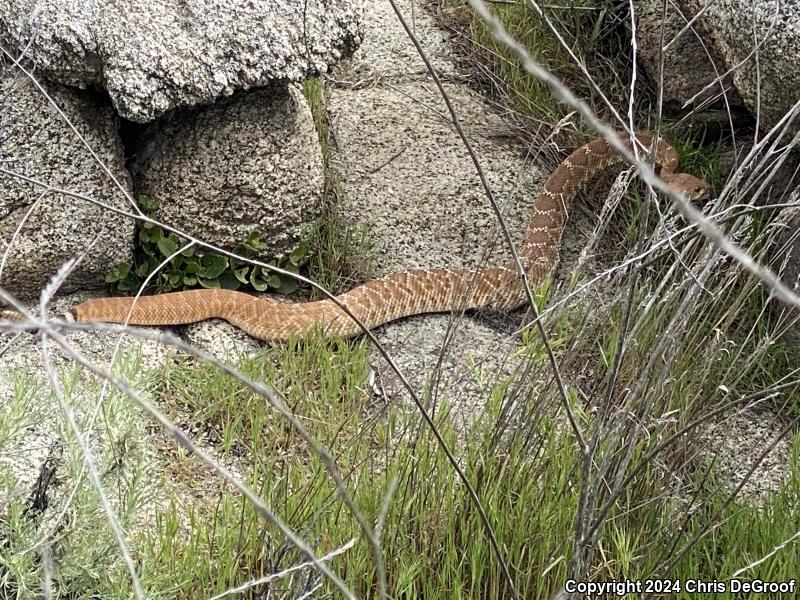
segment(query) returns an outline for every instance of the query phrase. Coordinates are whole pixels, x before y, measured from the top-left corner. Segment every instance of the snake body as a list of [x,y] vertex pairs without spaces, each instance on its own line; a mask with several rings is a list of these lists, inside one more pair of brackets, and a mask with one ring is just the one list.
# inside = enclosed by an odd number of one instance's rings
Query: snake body
[[[134,298],[121,297],[93,299],[73,307],[73,315],[78,322],[105,322],[141,325],[180,325],[221,317],[253,337],[267,341],[282,341],[293,335],[303,335],[319,325],[329,334],[351,337],[361,333],[360,326],[330,299],[305,303],[284,304],[234,291],[221,289],[201,289]],[[401,271],[370,281],[336,297],[369,329],[394,320],[412,315],[481,308],[512,309],[524,305],[525,297],[515,262],[510,261],[501,266],[476,269],[425,269]],[[549,275],[557,260],[567,212],[576,195],[586,183],[600,172],[622,163],[622,159],[604,138],[598,138],[576,150],[555,169],[536,199],[523,244],[518,254],[532,286],[538,285]],[[674,149],[663,141],[658,141],[656,159],[662,179],[677,191],[691,197],[700,195],[708,188],[705,182],[690,175],[676,172],[678,159]],[[636,134],[643,147],[650,147],[654,139],[648,134]]]

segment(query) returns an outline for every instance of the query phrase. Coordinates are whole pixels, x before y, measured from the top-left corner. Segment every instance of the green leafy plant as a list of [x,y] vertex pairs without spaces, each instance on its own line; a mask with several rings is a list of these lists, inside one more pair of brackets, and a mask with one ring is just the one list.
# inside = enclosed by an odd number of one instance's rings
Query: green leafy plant
[[[168,233],[148,222],[139,224],[136,240],[136,247],[132,263],[121,263],[108,273],[105,279],[114,293],[122,294],[138,290],[149,276],[167,258],[172,256],[171,261],[156,273],[144,288],[147,293],[161,293],[199,287],[232,289],[248,288],[258,291],[274,290],[286,294],[294,292],[298,286],[296,279],[289,276],[282,276],[262,267],[237,259],[210,252],[197,252],[193,246],[177,253],[186,241],[174,234]],[[286,257],[275,264],[282,269],[296,273],[308,252],[310,244],[309,236],[304,236],[300,244]],[[257,231],[253,231],[244,242],[234,248],[234,252],[250,259],[267,246]],[[154,201],[146,196],[140,196],[139,203],[149,214],[155,207]]]

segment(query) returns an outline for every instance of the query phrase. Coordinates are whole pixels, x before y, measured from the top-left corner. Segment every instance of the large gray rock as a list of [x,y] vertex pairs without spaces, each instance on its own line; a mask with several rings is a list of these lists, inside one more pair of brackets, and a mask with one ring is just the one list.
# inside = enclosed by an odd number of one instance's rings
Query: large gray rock
[[[130,195],[127,200],[122,190],[130,194],[130,182],[117,132],[118,119],[107,99],[97,94],[54,85],[46,87],[51,96],[120,184],[123,190],[103,171],[89,151],[39,90],[25,77],[14,78],[7,72],[0,76],[0,166],[53,187],[79,193],[117,207],[131,210]],[[43,194],[43,188],[14,176],[0,174],[0,258],[12,244],[0,278],[0,286],[23,299],[38,298],[39,291],[68,259],[81,255],[94,242],[88,253],[64,284],[63,291],[104,287],[105,274],[117,263],[131,261],[134,223],[83,200],[55,193]],[[24,226],[15,234],[17,228],[24,220]]]
[[[797,59],[800,42],[800,0],[784,0],[779,3],[772,0],[683,0],[684,6],[692,16],[703,10],[699,23],[706,43],[714,46],[723,59],[720,71],[737,67],[732,74],[734,84],[751,113],[760,112],[762,129],[774,126],[798,100],[800,85],[800,64]],[[796,119],[794,131],[800,127]]]
[[359,0],[256,0],[248,2],[228,2],[221,0],[121,0],[110,3],[80,0],[0,0],[0,42],[18,52],[27,47],[26,55],[48,79],[80,87],[99,86],[107,89],[121,117],[144,123],[173,108],[207,103],[238,90],[261,86],[274,79],[300,80],[311,74],[325,71],[357,47],[361,38]]
[[203,240],[231,249],[245,241],[252,232],[257,232],[266,245],[260,255],[265,261],[288,254],[298,245],[303,228],[320,215],[322,207],[323,169],[320,146],[308,104],[295,86],[275,83],[266,88],[243,93],[219,101],[213,106],[185,110],[151,128],[157,130],[137,153],[133,166],[137,192],[156,200],[155,218]]
[[[741,106],[741,100],[732,84],[731,76],[725,77],[722,82],[705,90],[707,84],[726,72],[725,66],[715,47],[710,44],[704,44],[701,33],[694,27],[686,28],[692,16],[672,3],[664,3],[660,0],[641,0],[636,6],[638,59],[654,88],[662,86],[664,104],[669,108],[679,111],[688,100],[695,98],[689,109],[708,103],[724,107],[722,94],[724,89],[729,105]],[[659,48],[663,46],[668,46],[663,53],[663,76],[659,78],[659,63],[662,58]],[[727,115],[720,111],[721,117],[727,121]]]

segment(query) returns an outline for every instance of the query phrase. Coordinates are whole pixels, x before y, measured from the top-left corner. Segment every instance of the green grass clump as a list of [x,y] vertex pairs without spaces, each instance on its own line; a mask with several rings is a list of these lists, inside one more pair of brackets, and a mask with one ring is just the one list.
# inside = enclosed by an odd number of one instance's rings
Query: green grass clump
[[[381,554],[386,570],[389,597],[441,597],[444,589],[453,598],[507,598],[510,593],[476,510],[431,434],[414,413],[399,405],[380,409],[365,387],[369,369],[367,346],[316,336],[273,347],[240,362],[243,372],[282,391],[282,398],[318,441],[330,449],[349,493],[369,524],[381,523]],[[149,597],[204,598],[304,562],[305,558],[219,477],[163,434],[133,435],[125,427],[130,411],[115,395],[108,407],[108,449],[118,453],[103,481],[115,494],[143,588]],[[485,414],[464,434],[458,435],[443,405],[435,423],[478,493],[522,598],[550,597],[561,589],[573,550],[575,516],[581,501],[582,455],[562,425],[561,410],[547,402],[548,392],[539,385],[520,395],[511,381],[502,381],[488,394]],[[203,445],[210,445],[221,462],[230,466],[321,556],[355,538],[355,545],[329,563],[359,598],[377,597],[377,576],[371,550],[350,511],[343,505],[321,461],[262,397],[208,365],[180,359],[147,374],[146,389],[168,415]],[[723,579],[790,538],[800,527],[797,447],[792,456],[792,474],[783,489],[760,505],[744,500],[730,501],[712,478],[689,479],[678,489],[655,461],[639,462],[674,428],[668,421],[634,444],[636,475],[613,504],[597,534],[597,552],[587,569],[591,580],[630,578]],[[123,598],[131,596],[130,582],[90,484],[84,481],[66,515],[66,525],[49,542],[56,569],[51,586],[54,598],[90,597]],[[40,595],[44,568],[38,554],[28,551],[47,526],[26,516],[23,498],[13,498],[14,479],[5,477],[3,497],[10,499],[0,526],[0,587],[9,598]],[[250,589],[250,595],[271,593],[298,597],[312,589],[337,594],[308,567],[289,577]],[[800,556],[800,545],[790,544],[772,558],[748,572],[746,577],[793,578]],[[584,430],[594,421],[576,392],[570,400]],[[159,447],[160,469],[145,460],[144,447]],[[615,438],[602,441],[596,457],[618,451]],[[17,393],[20,404],[31,398],[31,388],[22,385]],[[75,451],[68,460],[77,470],[82,462]],[[682,546],[692,536],[700,537],[693,547]],[[67,470],[64,481],[77,477],[77,471]],[[687,438],[674,451],[686,452]],[[613,363],[613,345],[604,362]],[[538,350],[536,365],[547,363]],[[557,344],[560,361],[566,355]]]
[[[596,114],[607,118],[611,113],[603,95],[615,109],[627,105],[627,97],[632,66],[627,57],[629,50],[629,33],[624,24],[627,4],[610,0],[597,3],[591,0],[557,0],[546,3],[544,10],[550,26],[528,2],[491,3],[491,10],[510,34],[528,50],[533,58],[562,80],[576,95],[586,100]],[[466,5],[451,5],[445,15],[467,26],[471,49],[486,68],[482,69],[504,101],[531,130],[543,139],[549,135],[553,126],[559,122],[567,136],[560,135],[559,140],[573,142],[586,136],[593,136],[576,117],[567,117],[573,111],[554,97],[547,86],[523,70],[515,53],[496,40],[491,33]],[[565,39],[567,48],[558,41],[550,25]],[[596,85],[590,83],[584,72],[591,73]],[[577,64],[570,54],[570,50],[578,58]]]
[[[85,377],[77,367],[60,370],[61,403],[51,389],[22,371],[5,381],[11,383],[9,402],[0,412],[0,529],[0,598],[44,598],[47,571],[53,580],[48,589],[53,598],[122,598],[117,593],[128,574],[120,558],[120,551],[97,494],[86,473],[85,458],[59,407],[67,406],[75,411],[80,428],[84,431],[92,424],[91,445],[102,485],[123,531],[132,531],[141,521],[141,516],[154,501],[156,491],[153,485],[151,454],[139,443],[143,426],[141,416],[132,404],[112,386],[105,390],[101,413],[92,417],[103,388],[101,384]],[[147,395],[149,382],[146,377],[135,377],[141,366],[141,354],[129,351],[115,362],[115,367],[121,376],[135,379],[140,390]],[[31,471],[39,468],[39,478],[34,484],[30,482]],[[42,464],[31,462],[41,456]],[[32,435],[38,444],[29,443]]]
[[[439,448],[417,418],[392,407],[384,418],[370,418],[360,381],[366,369],[364,346],[329,345],[312,340],[309,355],[274,350],[245,365],[245,370],[290,391],[287,400],[320,440],[331,446],[355,502],[371,522],[376,522],[388,489],[397,482],[383,522],[382,543],[390,597],[441,597],[444,589],[454,598],[506,598],[509,592],[478,515]],[[489,425],[501,413],[508,388],[499,385],[491,396],[485,420],[470,431],[460,461],[478,493],[513,572],[515,584],[522,598],[550,597],[565,581],[579,491],[574,479],[582,461],[575,445],[552,421],[543,420],[531,430],[509,430],[501,437]],[[800,483],[796,476],[761,508],[744,501],[725,505],[725,494],[711,489],[702,510],[689,514],[656,468],[646,466],[608,516],[597,542],[605,551],[592,562],[592,579],[663,577],[676,578],[724,578],[743,565],[747,557],[758,557],[793,534],[800,522],[796,504]],[[296,446],[291,433],[277,419],[264,415],[257,418],[269,426],[252,428],[253,415],[263,411],[262,402],[207,367],[172,366],[166,376],[171,405],[190,407],[208,423],[225,414],[243,447],[219,445],[251,462],[245,479],[323,555],[356,536],[358,543],[331,563],[359,597],[375,597],[377,583],[370,550],[315,456]],[[220,484],[190,509],[175,502],[159,509],[156,527],[140,537],[143,572],[155,587],[186,597],[201,597],[304,561],[243,501]],[[796,544],[747,576],[791,577],[800,552]],[[312,587],[319,577],[307,573],[296,581],[272,584],[272,593],[299,593]],[[685,537],[700,533],[712,523],[714,531],[664,571]],[[456,432],[444,416],[436,422],[446,441],[456,447]],[[196,388],[179,383],[198,381],[210,396],[195,400]],[[657,441],[641,440],[635,456],[642,457]]]
[[667,127],[665,132],[679,159],[678,171],[692,174],[704,180],[710,184],[709,197],[716,197],[722,189],[724,182],[724,178],[720,164],[724,149],[722,142],[718,140],[709,140],[705,130],[687,132],[675,127]]

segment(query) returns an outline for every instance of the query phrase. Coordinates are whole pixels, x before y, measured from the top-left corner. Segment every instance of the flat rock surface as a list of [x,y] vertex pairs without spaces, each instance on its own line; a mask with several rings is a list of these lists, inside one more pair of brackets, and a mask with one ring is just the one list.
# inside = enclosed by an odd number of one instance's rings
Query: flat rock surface
[[[742,484],[741,495],[754,501],[762,501],[779,490],[787,482],[791,450],[791,433],[782,439],[775,440],[785,424],[781,421],[772,408],[765,406],[742,410],[727,416],[715,424],[706,432],[701,435],[708,444],[705,454],[710,459],[715,459],[723,488],[729,493]],[[748,471],[753,468],[754,472],[748,476]]]
[[[438,417],[446,410],[456,430],[463,433],[483,414],[494,387],[511,377],[526,362],[515,354],[519,346],[519,338],[514,333],[514,326],[520,323],[520,317],[504,316],[491,319],[470,315],[429,315],[390,324],[376,331],[376,338],[390,356],[430,414]],[[375,359],[373,363],[379,376],[379,392],[392,402],[402,401],[410,412],[416,412],[412,398],[402,381],[383,357],[374,352]]]
[[[482,188],[474,166],[461,140],[445,116],[446,108],[434,85],[412,83],[352,91],[335,91],[330,100],[329,108],[339,150],[337,160],[345,178],[347,196],[343,211],[369,230],[381,249],[377,271],[381,274],[405,268],[447,267],[474,267],[484,263],[499,264],[511,255],[502,237],[497,218]],[[498,138],[504,130],[503,123],[480,97],[466,87],[448,84],[445,89],[455,104],[462,124],[474,147],[516,244],[520,243],[542,175],[540,169],[526,160],[525,149]]]
[[[390,80],[408,81],[414,79],[428,79],[427,70],[391,5],[383,0],[365,3],[365,34],[361,45],[337,76],[351,84],[362,82],[365,77],[383,81]],[[454,75],[457,70],[446,32],[437,26],[434,16],[416,0],[397,0],[396,3],[401,14],[425,49],[429,59],[440,75]]]
[[37,71],[53,81],[82,87],[97,86],[107,89],[119,114],[132,121],[146,122],[175,107],[210,103],[237,90],[261,86],[275,79],[298,81],[311,74],[323,72],[357,48],[361,37],[359,2],[351,0],[261,0],[241,3],[210,0],[124,0],[108,3],[77,0],[0,0],[0,42],[36,63]]

